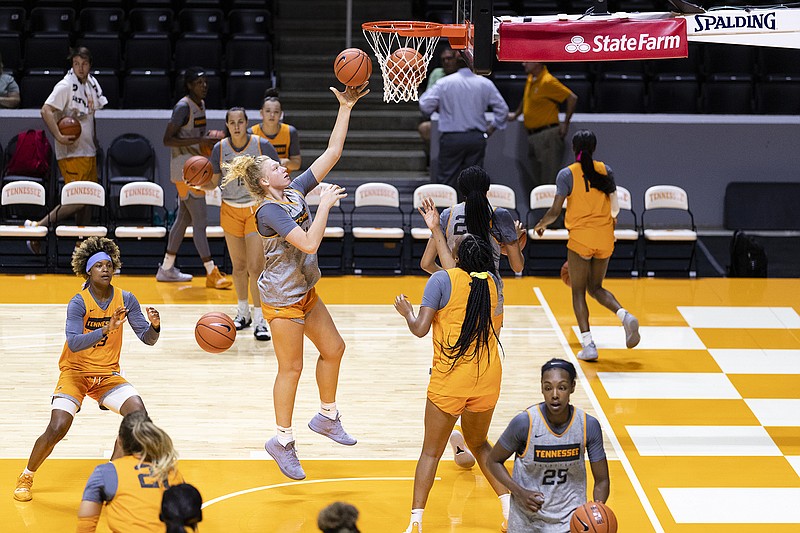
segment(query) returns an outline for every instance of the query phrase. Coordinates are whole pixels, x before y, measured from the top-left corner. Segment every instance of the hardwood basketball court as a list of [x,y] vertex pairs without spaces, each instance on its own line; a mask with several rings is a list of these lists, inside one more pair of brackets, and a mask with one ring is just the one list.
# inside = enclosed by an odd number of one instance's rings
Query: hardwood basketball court
[[[611,468],[611,506],[620,521],[620,532],[790,532],[800,525],[800,478],[800,319],[796,302],[800,281],[787,279],[611,280],[606,285],[642,323],[642,343],[635,350],[625,350],[622,330],[613,314],[590,303],[593,333],[602,357],[598,363],[581,363],[578,388],[572,402],[601,419]],[[430,338],[416,339],[390,305],[395,295],[405,292],[417,306],[426,278],[325,277],[318,288],[348,346],[337,400],[347,429],[360,440],[355,447],[338,446],[305,427],[319,405],[312,371],[316,353],[308,342],[294,419],[299,455],[309,477],[300,483],[284,478],[262,447],[274,430],[271,389],[276,369],[271,343],[256,342],[249,328],[241,332],[231,351],[213,356],[199,350],[192,335],[196,318],[211,309],[234,314],[234,292],[206,290],[199,279],[190,284],[156,283],[152,277],[116,277],[114,285],[132,291],[143,305],[155,305],[162,315],[162,335],[156,347],[143,346],[127,327],[122,362],[127,378],[138,388],[154,421],[170,433],[182,458],[180,467],[186,478],[200,489],[205,502],[202,532],[314,532],[317,512],[331,501],[345,500],[359,507],[362,532],[402,531],[407,524],[415,462],[421,446],[423,409],[431,354]],[[87,399],[70,432],[36,474],[33,502],[19,503],[12,499],[13,484],[49,417],[49,398],[58,375],[57,362],[64,340],[65,303],[78,291],[80,280],[70,276],[0,276],[0,341],[2,386],[0,490],[0,518],[6,531],[72,531],[83,486],[93,467],[109,456],[120,418]],[[539,400],[539,366],[553,356],[573,358],[578,349],[568,289],[558,280],[531,277],[505,280],[506,311],[501,340],[505,351],[503,389],[489,436],[495,440],[515,413]],[[446,451],[425,514],[426,532],[498,532],[501,516],[498,501],[476,467],[467,472],[456,467]]]

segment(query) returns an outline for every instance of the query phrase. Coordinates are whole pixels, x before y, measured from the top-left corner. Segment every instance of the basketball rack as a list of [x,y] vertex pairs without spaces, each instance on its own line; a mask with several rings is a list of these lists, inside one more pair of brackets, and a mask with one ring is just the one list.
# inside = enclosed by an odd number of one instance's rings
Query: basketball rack
[[[429,64],[440,37],[446,37],[453,49],[462,50],[467,48],[471,29],[469,22],[462,24],[445,24],[415,21],[377,21],[362,24],[362,30],[380,65],[384,89],[384,102],[418,101],[418,87],[426,75]],[[414,49],[421,56],[422,65],[412,62],[405,63],[403,58],[399,64],[388,65],[393,54],[400,49]],[[404,54],[394,56],[404,58]]]

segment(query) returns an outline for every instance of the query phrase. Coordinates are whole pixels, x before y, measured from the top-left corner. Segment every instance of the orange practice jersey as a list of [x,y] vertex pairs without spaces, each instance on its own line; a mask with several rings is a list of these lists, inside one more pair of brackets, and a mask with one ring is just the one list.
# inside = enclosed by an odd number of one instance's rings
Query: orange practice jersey
[[[568,204],[565,217],[565,226],[570,232],[570,238],[587,246],[599,249],[613,249],[614,239],[614,227],[609,196],[601,191],[590,187],[584,177],[580,162],[575,162],[568,167],[573,177],[572,191],[568,197]],[[604,162],[594,161],[594,168],[599,174],[606,175],[607,171]]]
[[285,159],[289,158],[290,136],[290,128],[288,124],[281,123],[279,131],[275,137],[270,137],[264,133],[260,123],[252,127],[253,134],[267,139],[274,147],[280,158]]
[[[464,319],[472,279],[469,274],[459,268],[447,269],[451,284],[450,300],[444,307],[436,312],[432,323],[434,352],[429,391],[442,395],[457,397],[468,397],[481,396],[495,393],[500,386],[502,375],[501,362],[499,358],[497,338],[493,334],[489,335],[488,346],[481,349],[479,357],[467,355],[460,358],[454,367],[445,352],[445,347],[454,345],[459,337]],[[492,314],[498,303],[497,285],[489,278],[490,297]]]
[[[64,371],[70,370],[88,374],[107,374],[120,371],[119,361],[121,352],[123,327],[119,327],[111,332],[90,348],[76,352],[71,351],[66,341],[59,362],[59,370]],[[84,317],[84,334],[100,328],[108,324],[115,309],[124,306],[123,291],[116,287],[112,288],[114,293],[111,301],[105,310],[101,309],[91,294],[87,286],[80,294],[83,299],[86,311]]]
[[113,531],[129,533],[163,533],[165,526],[159,519],[163,492],[169,487],[184,482],[182,475],[176,470],[171,471],[165,484],[152,476],[152,466],[148,463],[139,464],[139,459],[133,456],[128,455],[112,461],[116,470],[118,483],[115,495],[107,505],[107,517],[109,528]]

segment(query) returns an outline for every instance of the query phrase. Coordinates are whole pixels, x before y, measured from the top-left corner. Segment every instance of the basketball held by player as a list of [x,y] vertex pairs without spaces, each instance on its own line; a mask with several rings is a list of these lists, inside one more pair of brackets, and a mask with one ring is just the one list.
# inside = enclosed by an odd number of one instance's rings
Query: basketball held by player
[[256,214],[258,232],[264,240],[264,268],[258,280],[263,315],[271,326],[273,346],[278,364],[278,370],[273,390],[274,409],[276,414],[277,435],[265,443],[265,450],[274,458],[282,473],[293,479],[305,479],[305,474],[296,453],[292,419],[296,393],[303,366],[303,339],[307,336],[320,352],[317,362],[316,375],[321,405],[319,412],[309,423],[310,429],[343,445],[354,445],[357,441],[343,429],[336,403],[339,371],[345,345],[325,305],[316,293],[315,286],[321,276],[316,253],[322,241],[330,208],[346,195],[344,189],[335,185],[323,188],[315,219],[311,215],[304,196],[320,184],[341,157],[352,109],[358,100],[369,92],[365,84],[359,87],[347,87],[344,93],[331,88],[339,103],[338,115],[326,149],[302,174],[293,180],[278,160],[263,156],[238,156],[228,165],[223,187],[235,180],[241,180],[259,204]]
[[[66,435],[86,395],[97,401],[101,409],[113,411],[122,415],[145,410],[143,402],[135,388],[120,373],[120,357],[123,340],[123,325],[127,320],[139,339],[146,344],[154,346],[160,335],[160,314],[155,308],[147,307],[145,317],[135,296],[112,285],[115,271],[121,267],[119,248],[111,239],[89,236],[73,253],[72,266],[74,273],[86,280],[81,291],[72,298],[67,306],[66,339],[59,362],[60,376],[52,397],[50,421],[45,431],[36,441],[26,467],[17,481],[13,497],[20,502],[32,500],[31,490],[35,473],[56,446]],[[118,441],[112,455],[112,460],[123,455]]]
[[[493,324],[499,302],[499,293],[494,274],[494,250],[490,244],[478,236],[467,234],[460,239],[455,259],[456,267],[434,273],[427,282],[417,316],[405,295],[396,296],[394,307],[405,319],[410,331],[420,339],[433,329],[433,358],[425,411],[425,435],[415,474],[411,516],[406,533],[421,533],[424,509],[435,477],[437,467],[459,415],[467,446],[475,457],[481,470],[500,499],[503,518],[507,519],[509,495],[507,490],[486,467],[491,446],[487,441],[488,431],[499,395],[502,377],[498,333]],[[438,238],[435,242],[441,243],[444,239]]]
[[640,340],[638,319],[623,308],[612,293],[603,287],[608,264],[614,249],[614,229],[619,207],[614,178],[611,168],[604,163],[593,159],[597,142],[595,134],[588,130],[579,130],[571,140],[576,162],[559,171],[556,180],[556,193],[552,205],[533,229],[540,235],[559,217],[565,199],[569,198],[569,207],[565,216],[565,226],[570,231],[567,245],[569,278],[571,287],[573,308],[581,334],[581,350],[578,354],[579,360],[594,361],[599,356],[590,331],[586,293],[617,315],[624,328],[627,348],[634,348]]
[[[507,533],[522,533],[532,531],[570,531],[570,517],[576,508],[587,502],[587,481],[585,458],[587,453],[594,482],[592,497],[594,501],[606,502],[610,492],[610,480],[601,427],[597,419],[570,404],[570,396],[575,392],[577,372],[573,364],[563,359],[551,359],[541,367],[541,388],[543,402],[536,404],[514,417],[492,449],[488,461],[489,468],[497,480],[512,492]],[[514,453],[513,474],[509,474],[504,462]]]

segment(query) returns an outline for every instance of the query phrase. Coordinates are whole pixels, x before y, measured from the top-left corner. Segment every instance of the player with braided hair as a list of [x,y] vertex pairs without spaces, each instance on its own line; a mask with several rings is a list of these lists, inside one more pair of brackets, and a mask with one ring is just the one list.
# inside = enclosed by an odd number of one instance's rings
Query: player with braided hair
[[614,229],[619,207],[614,178],[611,168],[603,162],[594,160],[593,156],[597,143],[596,135],[588,130],[579,130],[571,139],[576,162],[561,170],[556,178],[556,193],[552,205],[533,229],[540,235],[559,217],[565,199],[569,197],[569,208],[565,216],[565,225],[569,231],[569,239],[567,244],[568,262],[573,308],[581,334],[581,349],[577,356],[580,360],[591,361],[598,359],[598,353],[590,331],[589,320],[589,311],[586,301],[586,292],[605,307],[615,313],[622,323],[626,337],[626,347],[633,348],[640,342],[639,323],[636,317],[623,308],[612,293],[602,286],[609,262],[614,249]]
[[[143,315],[139,302],[132,293],[114,287],[111,283],[116,270],[121,266],[119,249],[112,240],[102,237],[89,237],[73,253],[72,262],[73,272],[86,280],[81,291],[70,300],[67,308],[66,339],[59,362],[60,376],[52,397],[50,421],[46,430],[36,441],[25,469],[17,480],[13,498],[19,501],[28,501],[32,499],[31,491],[34,474],[60,441],[65,437],[87,394],[98,402],[101,409],[114,411],[122,415],[146,410],[138,391],[120,374],[120,357],[122,345],[122,326],[127,320],[141,342],[153,346],[160,336],[160,315],[154,307],[147,307],[147,318]],[[121,456],[122,450],[117,441],[111,459]]]
[[[425,412],[425,435],[421,453],[416,467],[411,518],[406,533],[421,533],[423,512],[434,480],[437,467],[457,419],[461,416],[466,444],[475,456],[479,466],[500,499],[505,520],[508,515],[509,491],[493,477],[486,464],[491,448],[486,438],[500,391],[502,368],[499,352],[500,345],[493,319],[498,305],[498,290],[494,273],[494,254],[492,246],[478,236],[466,234],[457,246],[456,267],[434,273],[427,283],[417,317],[406,296],[402,294],[395,299],[394,308],[404,317],[411,332],[418,337],[423,337],[433,328],[433,359]],[[444,245],[434,208],[425,210],[425,219],[432,231],[438,247]]]
[[95,467],[86,484],[78,512],[78,533],[95,533],[104,504],[107,508],[108,527],[114,532],[133,531],[164,532],[164,526],[158,517],[164,491],[171,486],[183,483],[183,478],[176,468],[177,455],[169,435],[153,423],[144,411],[136,411],[125,416],[121,422],[117,442],[124,455]]

